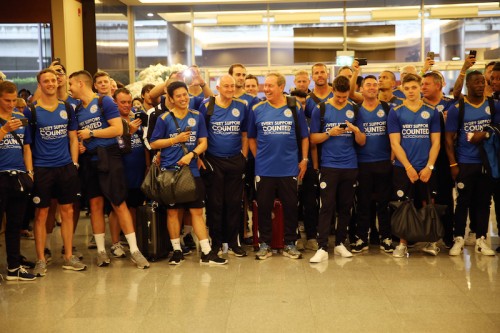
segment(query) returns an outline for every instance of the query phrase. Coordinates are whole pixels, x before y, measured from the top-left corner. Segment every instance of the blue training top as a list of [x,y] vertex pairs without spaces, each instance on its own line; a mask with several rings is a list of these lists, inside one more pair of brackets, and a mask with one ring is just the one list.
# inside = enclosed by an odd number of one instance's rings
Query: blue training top
[[[252,111],[249,112],[248,129],[248,138],[257,138],[257,155],[255,158],[255,175],[271,177],[284,177],[297,176],[299,172],[298,165],[299,152],[302,153],[302,146],[299,147],[296,136],[294,120],[292,112],[286,104],[277,108],[273,106],[267,101],[262,101],[254,106]],[[300,128],[300,138],[308,138],[308,129],[306,120],[300,104],[297,102],[297,115]]]
[[[357,158],[355,148],[354,134],[350,131],[346,131],[345,133],[338,136],[332,136],[322,143],[320,167],[350,169],[354,169],[358,167],[357,162]],[[353,104],[348,101],[342,109],[338,109],[329,102],[325,104],[324,126],[321,127],[321,114],[319,106],[314,109],[311,119],[311,133],[323,133],[341,124],[345,124],[346,120],[352,123],[364,133],[363,122],[360,116],[356,117]]]
[[[3,136],[5,137],[0,142],[0,171],[16,170],[19,171],[26,171],[24,160],[24,147],[20,146],[11,131]],[[31,132],[29,126],[23,126],[14,131],[21,140],[22,144],[31,144]],[[14,109],[12,117],[20,119],[20,118],[24,118],[24,114]],[[3,119],[7,121],[11,119]],[[0,128],[4,125],[0,124]]]
[[[96,94],[93,100],[85,107],[82,105],[77,109],[76,114],[79,129],[89,129],[91,130],[104,129],[109,127],[108,120],[121,117],[120,116],[117,106],[111,97],[105,95],[102,99],[102,106],[103,110],[100,110],[98,103],[99,96]],[[95,137],[88,140],[84,140],[83,144],[86,147],[87,151],[93,151],[99,147],[108,147],[117,144],[117,137],[109,138],[95,138]]]
[[[193,151],[198,144],[198,139],[201,138],[207,137],[207,132],[204,118],[199,111],[189,110],[187,114],[183,119],[176,118],[182,133],[189,125],[191,129],[190,139],[185,144],[189,152]],[[156,123],[150,142],[154,142],[159,139],[172,138],[178,135],[177,127],[175,125],[171,112],[166,112],[159,117]],[[177,167],[177,163],[184,155],[182,147],[180,143],[176,143],[175,145],[161,149],[161,162],[160,164],[162,168],[173,169]],[[197,165],[196,159],[192,159],[189,166],[194,176],[199,178],[200,174]]]
[[373,110],[368,110],[363,104],[359,109],[359,113],[363,123],[364,131],[366,135],[366,142],[364,146],[356,146],[358,161],[364,163],[384,161],[390,160],[391,154],[391,149],[390,142],[387,130],[387,119],[388,115],[380,102]]
[[[34,104],[36,112],[36,122],[35,135],[32,139],[33,142],[32,147],[33,165],[37,167],[60,167],[72,163],[70,149],[68,132],[77,130],[78,128],[73,107],[67,111],[63,101],[59,101],[54,110],[48,110],[40,106],[37,100]],[[28,105],[25,109],[25,114],[31,121],[32,114]]]
[[[406,154],[407,158],[414,168],[419,171],[427,165],[431,143],[430,134],[435,133],[440,133],[440,126],[439,113],[431,106],[424,103],[417,111],[413,111],[406,106],[406,102],[398,107],[391,109],[387,121],[387,125],[389,134],[396,133],[401,133],[401,139],[400,143]],[[402,163],[398,159],[394,162],[396,166],[403,167]]]
[[458,128],[459,124],[459,103],[452,105],[448,110],[445,128],[446,132],[451,132],[458,133],[456,151],[456,155],[458,163],[482,163],[479,146],[471,143],[467,141],[467,133],[471,133],[483,130],[483,127],[491,123],[491,112],[487,98],[484,98],[483,102],[477,105],[471,104],[465,96],[464,101],[464,118],[460,128]]
[[[211,155],[219,157],[230,157],[240,154],[242,147],[242,139],[241,132],[247,132],[248,109],[246,101],[239,99],[233,99],[230,105],[226,108],[221,107],[215,101],[213,113],[207,125],[208,137],[208,147],[207,152]],[[205,99],[199,110],[206,119],[207,110],[209,103],[209,99]]]

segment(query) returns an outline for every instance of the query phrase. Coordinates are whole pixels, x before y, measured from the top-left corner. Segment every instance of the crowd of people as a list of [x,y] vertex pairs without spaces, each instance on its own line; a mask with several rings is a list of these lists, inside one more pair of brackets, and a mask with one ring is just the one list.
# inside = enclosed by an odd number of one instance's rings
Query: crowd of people
[[[285,92],[286,78],[279,72],[268,73],[263,84],[264,98],[257,97],[260,85],[257,77],[249,74],[243,64],[234,64],[217,80],[215,96],[195,65],[173,74],[161,85],[145,84],[139,96],[132,96],[129,90],[101,70],[93,75],[83,69],[67,75],[65,67],[57,61],[37,74],[38,88],[27,104],[19,100],[16,85],[4,79],[0,86],[0,216],[6,215],[7,280],[32,280],[46,275],[48,262],[53,259],[49,241],[58,212],[61,225],[63,269],[80,271],[86,269],[82,254],[72,243],[81,208],[88,207],[93,233],[89,248],[97,248],[96,265],[101,267],[110,265],[111,258],[126,258],[128,245],[131,261],[141,270],[151,266],[139,249],[136,236],[136,209],[149,201],[139,189],[152,162],[163,170],[189,166],[196,182],[197,196],[193,202],[172,204],[166,207],[166,221],[172,249],[168,264],[179,265],[191,251],[191,229],[200,243],[200,263],[223,265],[229,261],[222,254],[223,250],[236,257],[246,257],[247,210],[253,205],[258,219],[258,247],[254,257],[262,261],[272,255],[273,222],[272,213],[276,198],[280,200],[283,213],[283,255],[293,259],[301,259],[305,250],[316,251],[309,261],[315,264],[329,259],[329,235],[334,234],[334,254],[345,257],[368,250],[370,244],[378,244],[380,250],[397,258],[406,257],[411,243],[392,236],[390,201],[411,198],[418,207],[431,201],[448,206],[442,220],[445,230],[443,244],[429,243],[422,248],[426,254],[436,256],[444,245],[452,256],[460,255],[465,245],[474,245],[476,252],[489,256],[495,255],[486,238],[493,195],[499,224],[500,186],[485,169],[481,155],[481,144],[490,137],[484,126],[500,123],[500,63],[490,62],[483,71],[470,70],[477,59],[468,55],[453,88],[452,98],[444,96],[445,80],[440,72],[432,69],[434,59],[427,58],[420,73],[414,66],[401,67],[399,87],[394,72],[388,71],[362,77],[358,61],[340,69],[332,83],[326,64],[316,62],[309,71],[302,70],[295,73],[294,88],[289,94]],[[20,254],[20,235],[29,231],[26,226],[31,206],[34,211],[35,263]],[[112,244],[108,251],[105,245],[105,215],[108,215]],[[306,239],[301,239],[299,219],[303,220]],[[460,94],[465,83],[467,96]],[[466,233],[468,218],[470,232]]]

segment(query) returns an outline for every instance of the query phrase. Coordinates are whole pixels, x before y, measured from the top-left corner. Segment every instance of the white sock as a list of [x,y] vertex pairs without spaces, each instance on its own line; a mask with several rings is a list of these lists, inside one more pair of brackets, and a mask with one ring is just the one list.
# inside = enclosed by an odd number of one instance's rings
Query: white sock
[[105,234],[103,233],[101,234],[94,234],[95,242],[96,240],[97,250],[98,252],[102,252],[105,251]]
[[199,241],[201,248],[202,252],[206,255],[211,251],[211,247],[208,238],[207,239],[201,240]]
[[171,239],[171,243],[173,247],[174,251],[181,251],[181,247],[180,238],[175,238],[177,239]]
[[139,251],[137,244],[135,231],[126,235],[125,236],[129,245],[130,253],[134,253],[138,251]]
[[50,244],[51,246],[51,239],[52,233],[47,233],[46,235],[45,248],[49,249],[51,248]]

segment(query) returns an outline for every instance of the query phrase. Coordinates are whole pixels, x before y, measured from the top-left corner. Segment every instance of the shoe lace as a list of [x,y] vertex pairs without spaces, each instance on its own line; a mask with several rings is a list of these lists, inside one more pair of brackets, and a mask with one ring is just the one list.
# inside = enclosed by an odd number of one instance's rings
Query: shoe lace
[[358,239],[355,244],[357,246],[359,246],[363,244],[363,240],[362,239]]
[[20,266],[17,273],[19,277],[22,274],[28,274],[28,271],[22,266]]

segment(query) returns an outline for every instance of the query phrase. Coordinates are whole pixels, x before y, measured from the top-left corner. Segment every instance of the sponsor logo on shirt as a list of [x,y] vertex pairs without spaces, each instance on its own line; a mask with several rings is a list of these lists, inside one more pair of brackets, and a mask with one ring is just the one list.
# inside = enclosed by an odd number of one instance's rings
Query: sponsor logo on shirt
[[262,128],[264,136],[265,135],[287,135],[291,133],[291,130],[293,122],[291,121],[266,121],[261,123]]

